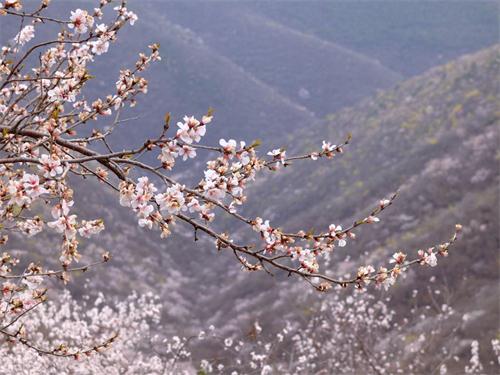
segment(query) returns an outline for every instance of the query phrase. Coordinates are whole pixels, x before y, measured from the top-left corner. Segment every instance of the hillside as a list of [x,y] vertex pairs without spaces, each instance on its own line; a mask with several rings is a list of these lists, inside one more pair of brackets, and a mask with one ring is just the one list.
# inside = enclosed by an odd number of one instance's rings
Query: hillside
[[[320,226],[332,222],[345,226],[365,214],[381,198],[399,189],[399,198],[376,225],[359,229],[357,240],[338,252],[329,272],[337,274],[356,269],[361,255],[364,261],[378,265],[400,247],[412,251],[447,238],[456,222],[464,224],[464,235],[447,259],[441,260],[441,268],[412,270],[405,281],[390,291],[397,311],[406,311],[413,288],[423,288],[432,276],[449,291],[450,301],[460,314],[470,313],[473,318],[458,335],[463,340],[480,337],[483,345],[498,329],[498,288],[499,211],[499,90],[500,46],[494,46],[459,58],[402,82],[400,78],[418,73],[442,60],[435,56],[437,47],[421,57],[429,60],[408,62],[419,50],[408,53],[396,64],[398,56],[370,54],[369,25],[364,25],[364,33],[349,44],[346,32],[334,37],[320,28],[327,12],[320,5],[313,22],[303,20],[297,4],[290,7],[298,14],[283,18],[267,3],[235,5],[223,8],[167,3],[165,16],[144,5],[144,20],[120,35],[119,47],[93,66],[91,71],[101,72],[103,79],[92,82],[88,95],[93,96],[112,87],[119,68],[133,63],[135,55],[143,48],[145,39],[161,43],[164,60],[146,73],[151,80],[149,93],[133,111],[127,111],[124,116],[140,116],[136,121],[124,124],[114,141],[117,145],[135,145],[157,130],[165,112],[170,111],[177,117],[196,110],[198,115],[211,106],[216,107],[216,120],[207,134],[207,144],[228,137],[247,140],[264,139],[263,151],[272,146],[286,146],[289,153],[309,151],[320,146],[323,139],[336,143],[352,132],[352,142],[335,161],[300,162],[275,174],[264,172],[261,180],[251,187],[245,215],[269,218],[273,224],[287,229],[308,228],[324,229]],[[106,249],[115,256],[105,269],[80,276],[69,287],[79,296],[88,277],[91,281],[89,292],[100,291],[119,298],[133,291],[156,291],[164,302],[164,322],[170,331],[182,335],[212,324],[224,331],[243,332],[257,318],[265,329],[279,327],[283,317],[307,318],[306,312],[324,295],[312,294],[309,286],[281,275],[270,277],[264,273],[243,273],[231,253],[216,252],[211,241],[203,236],[195,244],[193,233],[179,225],[170,239],[161,241],[159,234],[140,229],[129,211],[119,206],[117,196],[98,185],[78,182],[76,207],[84,218],[103,217],[107,230],[95,240],[82,243],[81,251],[90,262]],[[53,259],[52,238],[43,233],[22,246],[36,256],[32,260]],[[482,31],[465,42],[463,52],[471,52],[472,46],[488,44],[487,27],[476,22],[467,29]],[[446,56],[456,56],[460,51],[452,35],[445,35]],[[234,223],[222,222],[220,229],[246,236]],[[389,39],[390,48],[402,47],[403,39]],[[9,246],[21,248],[14,235]],[[57,11],[67,14],[66,2]],[[335,17],[343,31],[347,26]],[[435,25],[439,12],[429,22]],[[428,35],[420,36],[441,44]],[[201,162],[188,172],[202,167]],[[473,16],[482,19],[482,11]],[[465,352],[465,344],[456,349]],[[326,120],[318,119],[327,112]]]
[[[353,257],[349,267],[356,268],[356,255],[364,250],[375,263],[401,247],[410,249],[431,244],[447,237],[456,221],[465,225],[464,237],[457,245],[452,255],[438,269],[413,271],[408,281],[390,292],[402,303],[411,289],[434,274],[441,275],[440,282],[446,280],[458,307],[468,311],[466,303],[473,296],[480,298],[485,288],[496,288],[497,272],[495,261],[499,242],[498,227],[498,157],[496,148],[498,139],[498,105],[493,97],[498,86],[497,76],[499,47],[495,47],[447,64],[331,116],[320,131],[295,134],[299,139],[338,139],[349,130],[353,133],[353,143],[337,161],[315,164],[299,164],[256,185],[250,195],[248,211],[252,214],[258,212],[285,228],[314,227],[331,222],[346,224],[360,216],[380,198],[399,188],[401,195],[377,226],[360,230],[358,239],[347,252]],[[303,306],[296,297],[309,289],[305,285],[279,277],[242,273],[230,254],[216,253],[204,237],[194,244],[192,233],[179,229],[178,234],[166,241],[137,227],[127,210],[117,206],[116,198],[105,195],[97,196],[83,192],[77,204],[85,215],[93,216],[105,206],[103,217],[109,229],[94,243],[89,243],[84,253],[90,255],[102,249],[112,250],[116,259],[107,266],[105,273],[97,272],[97,285],[107,293],[122,295],[134,289],[160,291],[165,303],[165,318],[170,323],[190,320],[190,326],[214,324],[229,330],[242,326],[259,317],[267,327],[282,315],[296,315]],[[490,318],[481,320],[481,330],[493,329],[496,324],[490,306],[480,299],[475,306]],[[35,247],[51,239],[36,238]],[[341,252],[338,258],[343,259],[347,253]],[[258,199],[266,191],[266,200]],[[314,295],[313,300],[326,297]],[[191,329],[182,325],[181,330]]]
[[[268,2],[184,1],[146,2],[136,5],[131,2],[130,7],[139,13],[139,21],[132,27],[126,28],[119,36],[117,46],[90,67],[99,79],[91,83],[87,94],[89,98],[111,90],[120,68],[130,67],[139,52],[152,42],[160,42],[163,60],[146,73],[150,81],[149,96],[139,99],[139,106],[133,111],[124,113],[122,117],[138,117],[138,121],[122,124],[127,137],[117,137],[114,143],[121,147],[132,136],[143,137],[152,135],[165,112],[170,111],[176,120],[187,113],[203,113],[210,106],[215,108],[217,117],[208,138],[212,141],[229,136],[249,140],[261,138],[268,147],[282,142],[282,135],[303,128],[315,127],[319,118],[401,81],[402,77],[419,72],[448,59],[493,43],[497,37],[494,7],[489,1],[475,7],[465,2],[449,2],[403,7],[385,2],[370,3],[316,2],[311,6],[299,0],[284,7]],[[67,17],[70,10],[78,7],[87,8],[91,2],[55,0],[50,12],[57,17]],[[17,29],[6,17],[0,24],[0,41],[12,37],[8,31]],[[39,39],[56,30],[40,26],[36,33]],[[35,6],[38,1],[28,0],[25,4]],[[406,32],[403,25],[412,25]],[[443,56],[436,56],[439,49]]]
[[434,244],[446,237],[456,222],[465,225],[464,236],[450,255],[437,270],[416,270],[404,285],[391,291],[403,308],[413,287],[422,286],[431,275],[437,275],[439,282],[448,285],[455,306],[463,313],[473,309],[483,318],[472,323],[470,331],[460,333],[464,337],[497,329],[498,306],[485,296],[489,292],[498,295],[499,203],[499,157],[498,152],[500,107],[496,98],[499,86],[500,48],[497,46],[451,62],[401,84],[397,87],[330,116],[322,132],[308,132],[297,136],[318,141],[322,138],[335,141],[352,131],[354,141],[337,161],[321,163],[317,168],[297,164],[287,172],[269,179],[265,185],[275,187],[264,204],[258,199],[251,200],[252,213],[267,211],[267,215],[279,226],[289,228],[300,227],[321,229],[320,224],[327,222],[348,224],[355,218],[363,217],[379,199],[396,190],[400,193],[395,205],[383,215],[381,224],[359,230],[359,238],[348,251],[339,251],[339,260],[349,254],[353,259],[351,266],[355,268],[357,254],[364,254],[363,258],[375,263],[398,249],[414,249]]
[[161,8],[167,18],[193,31],[213,50],[229,59],[259,79],[277,89],[282,95],[300,103],[321,117],[357,101],[374,93],[377,89],[388,88],[401,79],[400,75],[386,68],[374,59],[352,51],[347,48],[286,26],[249,9],[247,3],[210,2],[200,3],[192,3],[168,2]]
[[[154,118],[161,118],[160,111],[170,111],[178,117],[195,110],[202,114],[210,107],[215,108],[217,116],[215,125],[207,136],[208,141],[213,143],[224,137],[262,139],[269,144],[275,143],[283,132],[293,131],[303,123],[313,127],[318,121],[310,110],[287,97],[274,87],[261,80],[223,55],[219,54],[190,31],[170,22],[167,17],[156,14],[147,15],[148,22],[143,25],[145,33],[152,34],[159,31],[158,41],[161,45],[166,59],[148,73],[151,78],[150,95],[154,100],[145,104],[142,108],[151,118],[151,128],[155,128]],[[268,127],[269,119],[275,120],[275,126]]]
[[389,0],[351,2],[347,1],[316,1],[312,7],[310,1],[296,1],[288,3],[286,7],[280,6],[279,2],[264,1],[244,2],[251,10],[301,32],[312,35],[327,41],[344,46],[380,62],[386,67],[407,77],[421,74],[432,67],[485,47],[498,43],[498,2],[487,0],[478,2],[445,0],[435,2],[425,1],[397,2]]
[[[134,139],[141,140],[156,134],[166,112],[171,112],[174,123],[187,114],[202,115],[211,107],[215,109],[217,117],[206,139],[213,144],[223,137],[228,138],[261,139],[270,147],[276,144],[283,134],[305,125],[314,127],[319,121],[310,109],[282,94],[280,90],[270,85],[209,46],[194,32],[177,24],[159,12],[150,12],[146,2],[144,8],[136,9],[140,17],[138,22],[119,33],[117,43],[110,48],[109,52],[89,65],[89,72],[95,73],[96,79],[88,83],[85,94],[89,100],[112,92],[120,69],[132,68],[140,52],[144,52],[150,43],[160,43],[162,61],[152,65],[144,74],[149,81],[148,95],[139,97],[137,109],[122,111],[122,118],[132,117],[135,121],[122,123],[123,131],[118,132],[112,143],[118,147],[130,146]],[[62,19],[67,18],[71,10],[80,7],[87,10],[89,1],[75,1],[67,2],[55,0],[57,6],[51,7],[51,15]],[[13,19],[7,17],[0,24],[0,42],[4,43],[12,36],[10,30],[18,30]],[[35,40],[45,40],[58,30],[50,25],[38,25]],[[107,121],[101,121],[98,126],[110,125]],[[26,1],[32,6],[37,5],[38,1]],[[270,119],[274,122],[274,126],[268,126]]]

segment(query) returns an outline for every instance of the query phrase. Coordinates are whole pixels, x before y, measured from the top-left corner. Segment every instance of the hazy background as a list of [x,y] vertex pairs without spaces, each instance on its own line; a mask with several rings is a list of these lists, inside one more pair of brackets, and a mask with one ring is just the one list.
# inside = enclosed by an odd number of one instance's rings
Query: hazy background
[[[405,312],[412,290],[425,287],[433,275],[436,284],[447,289],[449,302],[461,313],[473,317],[459,335],[486,341],[498,333],[499,201],[499,81],[500,51],[498,35],[499,1],[240,1],[129,1],[129,7],[139,15],[139,22],[120,33],[118,44],[90,70],[99,79],[92,83],[89,98],[111,92],[120,67],[131,67],[137,54],[153,42],[160,43],[163,60],[149,69],[150,91],[128,115],[140,117],[134,122],[125,123],[112,142],[119,147],[137,145],[159,128],[167,111],[177,120],[185,114],[203,115],[209,106],[215,108],[215,122],[209,126],[206,141],[213,143],[222,137],[248,141],[263,139],[263,149],[285,145],[291,152],[310,151],[324,140],[340,143],[349,131],[354,137],[345,154],[333,162],[299,163],[274,176],[266,174],[251,188],[245,214],[270,218],[275,225],[287,228],[319,228],[328,223],[347,224],[365,214],[381,198],[399,188],[401,194],[394,206],[382,215],[382,223],[359,230],[358,239],[339,255],[339,261],[350,255],[350,261],[331,264],[331,270],[341,274],[354,271],[358,265],[371,262],[378,265],[400,247],[410,252],[448,238],[456,223],[464,224],[464,236],[437,268],[412,270],[406,280],[389,291],[397,311]],[[81,252],[90,256],[107,249],[115,256],[105,273],[94,271],[100,289],[111,295],[126,295],[132,290],[152,290],[161,295],[164,302],[164,327],[182,335],[211,323],[227,331],[245,329],[257,318],[268,331],[279,325],[283,317],[303,317],[306,306],[328,296],[311,294],[308,287],[285,277],[243,273],[231,253],[217,253],[208,237],[194,243],[192,233],[179,228],[171,239],[161,241],[157,233],[140,230],[127,209],[120,208],[114,195],[97,193],[86,185],[76,203],[84,214],[103,216],[107,229],[96,242],[86,243]],[[70,9],[93,6],[94,2],[54,1],[56,13],[66,17]],[[203,156],[196,166],[174,170],[182,181],[197,181],[203,164]],[[38,237],[28,246],[48,252],[50,238]],[[220,224],[219,229],[247,236],[229,220]],[[11,38],[9,24],[0,18],[1,38]],[[84,282],[83,276],[73,287],[79,293]]]

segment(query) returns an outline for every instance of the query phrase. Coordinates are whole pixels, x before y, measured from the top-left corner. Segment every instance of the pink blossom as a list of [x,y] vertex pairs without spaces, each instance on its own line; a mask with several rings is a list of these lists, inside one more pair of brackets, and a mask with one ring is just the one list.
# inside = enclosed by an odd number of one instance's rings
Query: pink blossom
[[335,145],[333,145],[329,142],[323,141],[322,144],[322,151],[326,153],[330,153],[334,151],[335,150],[337,146]]
[[189,158],[195,158],[196,156],[196,151],[194,148],[187,145],[184,145],[179,148],[179,153],[178,151],[179,156],[182,156],[183,161],[185,161]]
[[31,237],[39,233],[43,230],[43,221],[39,219],[29,219],[27,220],[18,222],[17,227],[29,237]]
[[38,175],[29,174],[25,174],[23,177],[23,186],[27,194],[32,198],[36,198],[42,194],[44,194],[48,193],[48,190],[47,190],[41,185],[40,184]]
[[180,185],[173,185],[167,189],[165,193],[156,195],[155,200],[160,207],[160,211],[166,211],[171,214],[175,214],[181,211],[186,209],[184,195],[182,191],[183,187]]
[[99,40],[92,42],[91,41],[92,48],[92,52],[96,54],[96,55],[100,55],[108,52],[109,46],[109,42],[105,40],[99,39]]
[[392,260],[391,258],[390,263],[402,264],[405,262],[406,256],[407,255],[402,252],[397,252],[392,255]]
[[285,162],[286,155],[286,151],[282,149],[275,149],[267,153],[267,155],[273,156],[273,160],[277,160],[282,164],[286,163]]
[[89,15],[87,11],[79,9],[74,10],[76,11],[71,11],[71,15],[70,19],[71,23],[67,26],[72,29],[74,28],[76,32],[82,34],[88,32],[88,27],[92,27],[94,22],[93,17]]
[[235,140],[231,139],[227,141],[224,139],[220,139],[219,142],[220,146],[223,148],[226,153],[231,154],[235,152],[237,144]]
[[10,195],[9,205],[16,205],[20,207],[27,205],[31,203],[31,199],[26,193],[25,189],[23,185],[22,180],[10,180],[8,185],[7,190]]
[[74,202],[63,199],[51,209],[51,214],[54,219],[57,219],[61,217],[61,216],[65,216],[69,214],[70,208],[73,206]]
[[378,217],[371,215],[365,219],[365,222],[368,223],[376,223],[380,221],[380,219]]
[[71,239],[75,236],[76,232],[76,215],[70,215],[68,216],[61,216],[55,221],[47,223],[47,225],[55,230],[60,233],[64,233],[67,238]]
[[171,169],[174,165],[175,161],[175,159],[179,154],[179,147],[176,140],[175,140],[168,142],[164,145],[161,148],[161,152],[158,158],[167,169]]
[[379,204],[381,208],[384,208],[388,206],[391,202],[391,201],[387,199],[382,199],[384,200],[380,200]]

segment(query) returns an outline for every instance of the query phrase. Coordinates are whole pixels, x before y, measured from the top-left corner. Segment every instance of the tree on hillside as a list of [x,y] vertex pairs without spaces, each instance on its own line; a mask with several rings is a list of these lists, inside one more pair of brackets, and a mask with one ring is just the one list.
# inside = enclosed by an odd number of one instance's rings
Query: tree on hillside
[[[422,290],[432,298],[433,306],[416,304],[419,290],[413,290],[412,307],[405,316],[399,316],[391,308],[390,298],[379,299],[369,292],[362,293],[352,290],[346,298],[336,293],[324,299],[311,310],[305,323],[295,319],[286,319],[280,328],[267,331],[256,320],[247,332],[226,335],[213,326],[193,332],[191,336],[165,335],[160,322],[162,305],[160,299],[151,293],[140,296],[134,294],[114,304],[101,294],[93,301],[84,299],[78,303],[67,291],[62,293],[58,302],[49,300],[31,313],[25,324],[36,343],[55,344],[62,341],[75,348],[81,343],[105,338],[109,331],[119,327],[120,338],[109,348],[97,354],[79,356],[75,359],[48,355],[41,356],[29,347],[0,345],[0,356],[3,360],[0,374],[62,373],[89,374],[193,374],[225,373],[232,374],[301,374],[305,373],[324,374],[375,374],[412,373],[416,374],[493,373],[500,362],[500,341],[495,338],[489,339],[496,363],[490,363],[483,361],[490,353],[474,339],[463,342],[458,333],[467,322],[449,304],[449,298],[436,287]],[[204,352],[207,347],[213,351]]]
[[[169,237],[173,224],[181,223],[192,229],[195,242],[201,236],[211,237],[218,251],[232,254],[243,270],[272,274],[279,272],[299,278],[320,292],[327,292],[334,286],[364,288],[371,283],[378,287],[388,288],[412,265],[436,267],[438,257],[447,255],[461,228],[458,224],[451,238],[446,242],[410,255],[397,250],[385,266],[362,265],[351,278],[336,277],[320,267],[321,259],[354,240],[359,226],[377,223],[381,212],[392,204],[396,194],[380,200],[368,215],[345,227],[329,223],[319,232],[306,229],[290,233],[265,218],[242,216],[240,208],[246,201],[245,188],[266,171],[277,171],[291,166],[293,162],[333,159],[349,144],[350,136],[338,145],[326,141],[314,152],[302,155],[290,155],[282,148],[258,153],[259,143],[222,139],[214,146],[201,144],[202,138],[215,121],[212,110],[201,116],[186,115],[172,127],[169,112],[159,124],[157,137],[133,142],[126,149],[114,150],[109,141],[110,134],[120,131],[121,114],[125,107],[134,107],[138,96],[148,93],[148,82],[142,75],[150,64],[161,60],[158,44],[151,44],[147,53],[142,53],[131,67],[120,71],[114,87],[106,95],[97,96],[86,86],[94,79],[90,67],[117,39],[121,29],[136,22],[138,16],[127,8],[126,1],[102,0],[93,10],[74,9],[65,20],[50,16],[50,0],[40,1],[35,9],[24,10],[22,0],[5,0],[0,3],[0,16],[19,19],[19,28],[10,30],[13,37],[0,53],[0,129],[2,133],[0,148],[0,198],[1,247],[8,247],[9,233],[21,234],[27,239],[45,231],[56,233],[61,240],[53,246],[58,249],[60,267],[52,269],[49,264],[35,263],[28,254],[25,259],[16,259],[12,253],[4,252],[0,259],[0,276],[3,280],[0,304],[0,334],[13,345],[47,356],[80,358],[103,350],[120,338],[110,331],[109,336],[95,335],[99,340],[77,346],[51,340],[44,343],[34,339],[40,326],[29,330],[29,316],[48,300],[46,279],[51,278],[67,283],[72,275],[106,263],[112,256],[106,252],[101,258],[82,262],[81,239],[98,235],[106,226],[102,219],[82,217],[73,206],[78,194],[90,179],[100,182],[99,187],[115,192],[116,199],[136,216],[139,227],[160,232],[163,239]],[[190,161],[203,153],[211,155],[198,183],[190,186],[173,177],[172,171],[177,164]],[[216,224],[227,217],[256,233],[253,242],[239,243],[232,234],[219,231]],[[39,41],[36,35],[38,28],[54,24],[59,30],[53,38]],[[113,15],[110,21],[103,15],[108,9]],[[158,162],[150,164],[151,156]]]

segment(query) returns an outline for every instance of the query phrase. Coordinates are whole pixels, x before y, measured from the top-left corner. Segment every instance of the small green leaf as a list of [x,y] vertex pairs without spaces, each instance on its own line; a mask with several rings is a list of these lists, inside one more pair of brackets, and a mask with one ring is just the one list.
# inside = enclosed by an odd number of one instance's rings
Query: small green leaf
[[256,148],[262,145],[262,140],[258,139],[257,139],[252,142],[252,144],[248,147],[255,148]]
[[59,107],[56,107],[51,114],[51,118],[54,118],[52,119],[57,120],[59,116],[60,111]]
[[14,216],[18,216],[22,211],[22,206],[16,205],[14,205],[12,211],[12,212]]
[[169,112],[168,111],[165,115],[164,119],[165,127],[167,127],[168,128],[170,124],[171,117],[171,113]]

